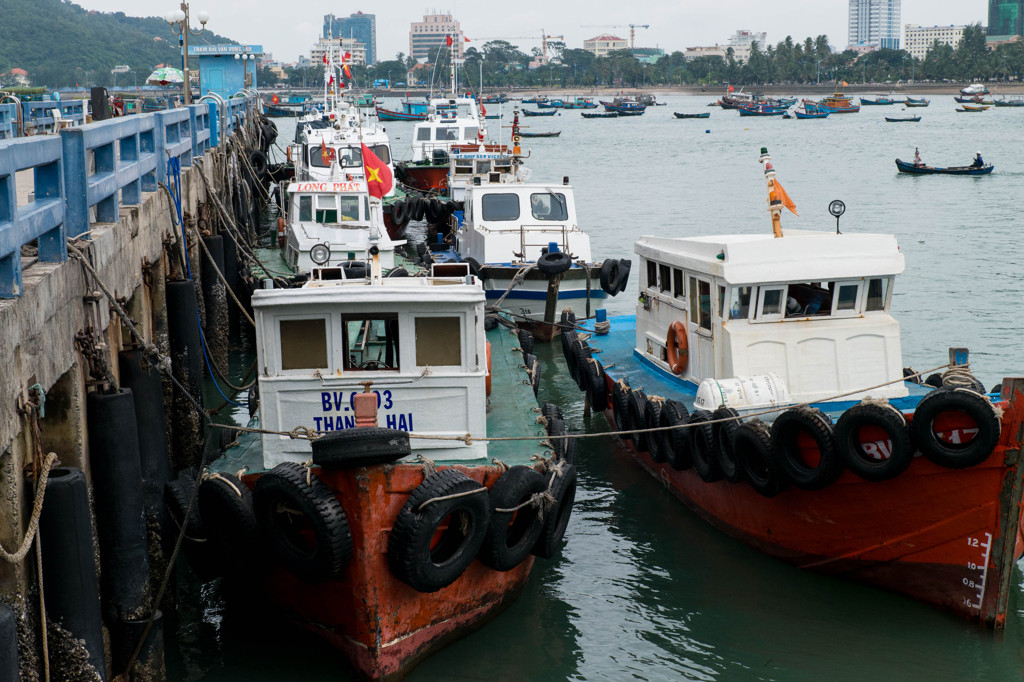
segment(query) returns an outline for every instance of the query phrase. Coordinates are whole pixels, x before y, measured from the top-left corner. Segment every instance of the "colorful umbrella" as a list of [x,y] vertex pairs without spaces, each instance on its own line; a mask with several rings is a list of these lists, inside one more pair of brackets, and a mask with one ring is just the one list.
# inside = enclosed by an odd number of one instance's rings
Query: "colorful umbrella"
[[180,84],[184,83],[184,75],[181,69],[170,67],[159,67],[147,77],[146,82],[152,84],[163,85]]

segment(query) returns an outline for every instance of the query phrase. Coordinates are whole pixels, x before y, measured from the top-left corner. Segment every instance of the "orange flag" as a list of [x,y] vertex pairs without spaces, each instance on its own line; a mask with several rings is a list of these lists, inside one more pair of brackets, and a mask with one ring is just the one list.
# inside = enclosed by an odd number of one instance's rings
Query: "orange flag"
[[361,149],[364,168],[369,194],[377,198],[383,198],[391,189],[393,185],[393,177],[389,166],[381,161],[365,144],[361,144]]
[[777,197],[782,201],[783,205],[795,215],[799,216],[796,211],[795,204],[786,192],[779,181],[775,178],[774,183]]

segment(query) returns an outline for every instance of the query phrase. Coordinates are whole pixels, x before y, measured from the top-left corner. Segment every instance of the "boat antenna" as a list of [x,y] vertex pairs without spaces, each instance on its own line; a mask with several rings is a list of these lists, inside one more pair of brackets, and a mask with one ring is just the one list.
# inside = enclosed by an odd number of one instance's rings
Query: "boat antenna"
[[768,193],[768,209],[771,219],[774,238],[779,238],[783,237],[781,225],[781,214],[783,207],[783,203],[776,189],[775,172],[773,167],[766,147],[762,147],[759,161],[764,167],[764,171]]

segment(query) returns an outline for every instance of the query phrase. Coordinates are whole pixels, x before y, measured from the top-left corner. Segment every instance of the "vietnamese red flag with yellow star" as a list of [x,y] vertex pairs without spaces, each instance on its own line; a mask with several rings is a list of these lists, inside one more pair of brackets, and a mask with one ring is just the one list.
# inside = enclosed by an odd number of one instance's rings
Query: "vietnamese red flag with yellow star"
[[378,158],[365,144],[361,144],[361,151],[368,189],[370,195],[377,198],[382,198],[391,191],[393,184],[393,177],[389,166]]

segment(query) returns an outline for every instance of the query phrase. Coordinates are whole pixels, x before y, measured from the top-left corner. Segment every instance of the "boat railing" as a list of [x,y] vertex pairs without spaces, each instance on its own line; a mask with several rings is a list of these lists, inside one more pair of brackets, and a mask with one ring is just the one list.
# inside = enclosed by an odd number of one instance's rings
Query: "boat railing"
[[549,246],[551,239],[547,239],[537,242],[528,242],[528,235],[533,235],[544,234],[548,235],[560,233],[560,238],[557,243],[560,250],[568,252],[568,232],[570,231],[567,225],[530,225],[522,224],[519,226],[520,236],[520,251],[514,255],[522,259],[525,259],[528,248],[544,248]]

